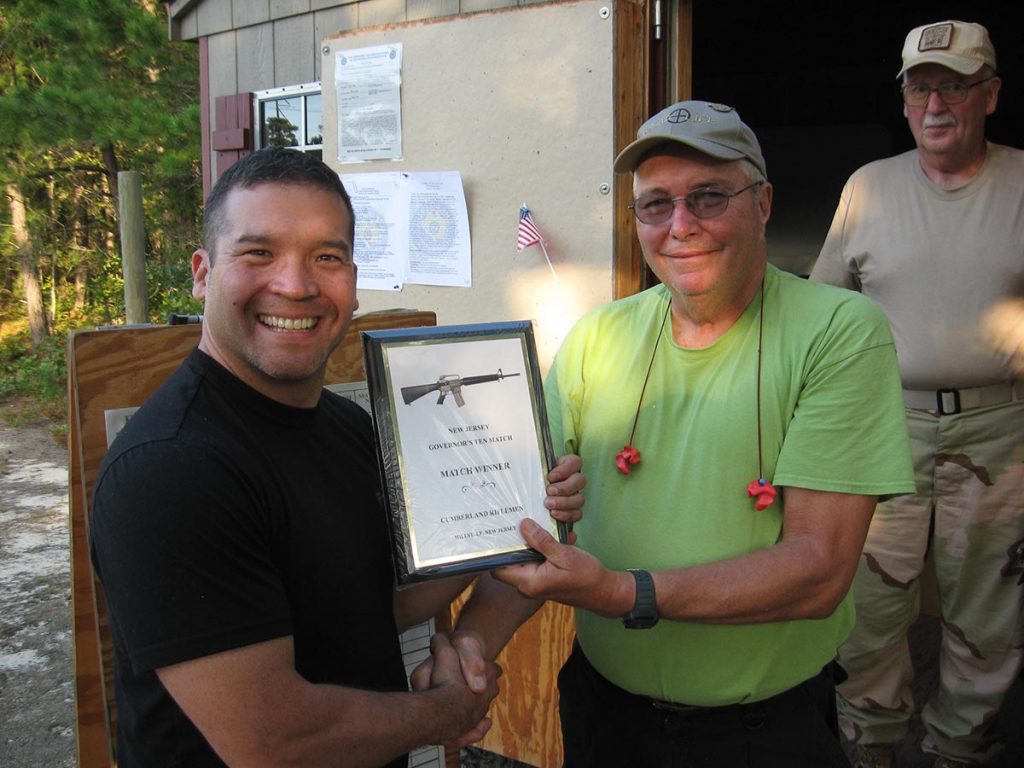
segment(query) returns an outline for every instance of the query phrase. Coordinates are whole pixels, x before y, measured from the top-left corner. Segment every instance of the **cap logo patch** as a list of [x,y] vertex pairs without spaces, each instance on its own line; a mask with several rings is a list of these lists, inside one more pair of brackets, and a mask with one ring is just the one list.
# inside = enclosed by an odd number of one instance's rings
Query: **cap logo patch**
[[922,30],[918,46],[918,51],[923,52],[928,50],[947,49],[951,46],[953,27],[952,23],[947,23],[928,27]]
[[716,111],[723,113],[734,111],[733,107],[718,103],[709,103],[708,107]]
[[666,122],[674,124],[686,122],[691,118],[691,113],[685,107],[671,111],[666,119]]

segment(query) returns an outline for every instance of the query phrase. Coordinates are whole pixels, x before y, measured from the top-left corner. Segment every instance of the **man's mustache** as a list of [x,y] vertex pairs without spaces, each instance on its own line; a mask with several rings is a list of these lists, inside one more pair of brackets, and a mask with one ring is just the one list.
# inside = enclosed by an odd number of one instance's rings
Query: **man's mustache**
[[950,127],[957,125],[954,116],[946,114],[937,116],[926,115],[923,122],[923,128]]

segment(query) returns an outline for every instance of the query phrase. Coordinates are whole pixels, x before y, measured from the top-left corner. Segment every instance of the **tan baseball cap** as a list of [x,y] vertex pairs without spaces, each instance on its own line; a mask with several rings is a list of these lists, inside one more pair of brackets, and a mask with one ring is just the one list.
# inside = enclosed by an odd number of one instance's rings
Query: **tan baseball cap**
[[614,172],[625,173],[634,171],[642,157],[652,148],[662,143],[679,143],[715,158],[729,160],[747,158],[766,178],[766,167],[759,143],[753,131],[743,122],[735,109],[726,105],[702,101],[683,101],[668,107],[646,121],[638,131],[636,139],[619,153],[614,162]]
[[927,63],[939,64],[964,75],[975,74],[984,64],[996,70],[996,56],[987,29],[980,24],[955,20],[949,20],[917,27],[907,35],[902,52],[902,68],[896,77],[901,77],[910,68]]

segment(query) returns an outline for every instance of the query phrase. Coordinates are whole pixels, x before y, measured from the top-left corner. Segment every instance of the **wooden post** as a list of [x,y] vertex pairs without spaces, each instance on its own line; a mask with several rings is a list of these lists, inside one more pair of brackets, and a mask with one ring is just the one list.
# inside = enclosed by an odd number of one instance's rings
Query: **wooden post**
[[129,324],[143,324],[148,323],[144,225],[141,178],[139,171],[119,171],[118,175],[119,197],[119,214],[126,321]]

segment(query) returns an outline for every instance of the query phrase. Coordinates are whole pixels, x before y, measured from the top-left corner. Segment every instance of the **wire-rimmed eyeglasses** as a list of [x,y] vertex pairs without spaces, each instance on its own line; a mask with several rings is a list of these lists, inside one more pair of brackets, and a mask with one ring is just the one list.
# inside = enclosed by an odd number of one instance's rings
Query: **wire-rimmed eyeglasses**
[[923,83],[907,83],[900,86],[900,90],[905,104],[909,106],[917,107],[925,105],[933,92],[937,93],[942,101],[947,105],[953,105],[962,103],[967,100],[971,88],[994,79],[996,74],[971,83],[956,81],[943,83],[936,87],[933,87]]
[[746,191],[762,185],[765,181],[759,180],[735,192],[727,192],[711,188],[698,188],[683,196],[673,198],[655,194],[642,195],[628,206],[639,221],[649,225],[663,224],[672,218],[676,204],[682,202],[693,216],[700,219],[709,219],[722,215],[727,210],[730,200]]

